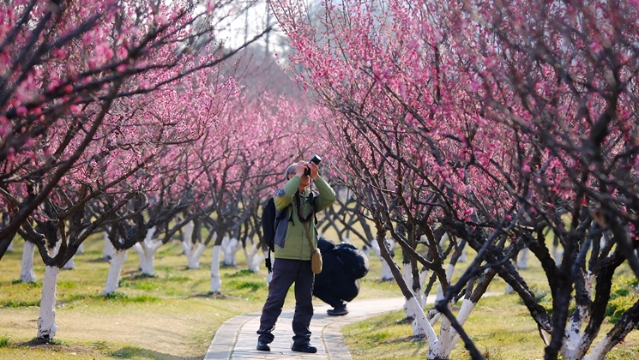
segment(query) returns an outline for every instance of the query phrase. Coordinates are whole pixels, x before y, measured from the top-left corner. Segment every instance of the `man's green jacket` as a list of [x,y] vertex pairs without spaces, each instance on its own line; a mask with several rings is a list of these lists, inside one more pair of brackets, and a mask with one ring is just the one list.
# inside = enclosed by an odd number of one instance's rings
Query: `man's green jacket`
[[[276,191],[274,195],[274,202],[278,212],[286,211],[287,213],[280,221],[278,228],[286,224],[288,224],[283,244],[278,243],[277,237],[275,243],[275,258],[311,261],[311,250],[309,246],[304,227],[301,222],[298,215],[297,205],[294,199],[299,187],[301,181],[300,177],[296,175],[285,184],[284,188]],[[313,198],[313,204],[310,203],[309,197],[311,190],[307,187],[301,195],[300,204],[302,217],[309,217],[312,205],[316,213],[330,206],[335,200],[335,194],[332,188],[319,175],[315,181],[315,183],[320,195]],[[310,232],[310,237],[313,242],[313,246],[317,248],[317,238],[315,232],[315,219],[313,215],[307,224]]]

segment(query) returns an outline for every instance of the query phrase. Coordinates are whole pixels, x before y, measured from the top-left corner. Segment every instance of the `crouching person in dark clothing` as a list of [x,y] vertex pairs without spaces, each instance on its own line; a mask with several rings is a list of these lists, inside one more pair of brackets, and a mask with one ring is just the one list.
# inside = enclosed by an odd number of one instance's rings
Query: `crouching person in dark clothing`
[[[314,214],[330,206],[335,200],[335,192],[318,174],[318,167],[314,162],[307,163],[302,161],[287,167],[286,174],[288,181],[283,188],[276,191],[273,198],[278,214],[285,214],[277,224],[275,233],[273,275],[269,288],[269,293],[261,315],[257,350],[270,351],[269,345],[274,339],[272,332],[282,309],[289,288],[294,284],[296,303],[292,326],[294,332],[292,350],[301,352],[314,353],[318,350],[310,344],[310,323],[313,313],[312,297],[314,278],[311,266],[311,248],[309,241],[316,247],[316,239]],[[315,183],[319,193],[315,194],[309,187],[311,178]]]
[[[340,244],[336,246],[331,242],[321,237],[318,241],[318,246],[322,254],[323,260],[323,269],[321,273],[316,275],[313,295],[333,307],[326,312],[331,316],[340,316],[348,314],[346,303],[353,300],[359,294],[360,284],[358,278],[364,276],[368,269],[368,260],[365,255],[358,251],[351,244]],[[364,258],[353,259],[353,253]],[[361,270],[357,270],[361,267],[366,267],[363,275]]]

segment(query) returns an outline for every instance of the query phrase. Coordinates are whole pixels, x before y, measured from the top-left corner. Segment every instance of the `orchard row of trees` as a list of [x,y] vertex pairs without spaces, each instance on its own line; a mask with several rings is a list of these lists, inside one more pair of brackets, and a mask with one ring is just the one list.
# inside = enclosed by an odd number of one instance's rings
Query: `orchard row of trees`
[[[310,138],[313,130],[306,126],[290,137],[289,129],[305,121],[305,104],[253,86],[248,91],[240,76],[249,70],[244,49],[270,31],[270,26],[237,48],[229,48],[222,37],[229,23],[255,3],[224,0],[198,1],[56,1],[26,0],[0,4],[0,211],[0,260],[17,236],[25,240],[23,280],[33,282],[32,265],[35,246],[46,266],[38,325],[38,338],[51,339],[55,336],[56,279],[61,268],[70,262],[87,237],[102,231],[114,250],[104,294],[116,291],[127,250],[133,248],[139,253],[142,272],[152,274],[155,250],[180,233],[189,237],[183,244],[191,267],[197,267],[203,247],[213,242],[218,261],[212,264],[211,291],[219,291],[219,257],[222,241],[231,236],[245,243],[260,228],[258,210],[261,202],[281,179],[283,169],[309,148],[303,139]],[[261,246],[248,244],[254,256]]]
[[[639,242],[638,144],[639,7],[635,1],[515,1],[485,0],[465,1],[343,0],[310,6],[303,0],[273,0],[273,10],[296,52],[290,60],[300,70],[299,79],[322,110],[313,114],[315,120],[326,127],[342,177],[375,224],[377,242],[408,302],[416,333],[429,339],[428,359],[446,359],[459,338],[475,360],[482,357],[463,324],[495,275],[503,279],[520,297],[538,326],[547,359],[600,359],[639,324],[639,302],[628,308],[601,341],[594,343],[604,321],[614,273],[625,262],[639,276],[639,260],[634,252]],[[512,261],[522,249],[528,249],[541,262],[552,294],[552,312],[543,308]],[[443,293],[435,308],[444,317],[438,335],[433,328],[433,314],[425,314],[422,306],[426,278],[439,280]],[[445,260],[453,265],[466,244],[479,254],[459,281],[452,283]],[[404,253],[404,270],[391,261],[385,238],[392,238]],[[562,260],[552,256],[545,239],[554,236],[564,248]],[[463,297],[461,311],[452,313],[452,303]],[[419,243],[430,249],[425,256],[414,250]],[[453,246],[444,249],[438,244],[445,235]]]

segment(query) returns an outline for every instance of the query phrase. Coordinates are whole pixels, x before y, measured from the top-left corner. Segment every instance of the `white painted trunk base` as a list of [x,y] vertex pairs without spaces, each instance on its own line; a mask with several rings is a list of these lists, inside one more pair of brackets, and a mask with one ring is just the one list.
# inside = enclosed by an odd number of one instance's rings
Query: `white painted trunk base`
[[559,250],[558,247],[553,244],[551,248],[551,254],[552,256],[555,261],[556,266],[560,266],[562,262],[563,252],[563,250]]
[[228,238],[226,235],[223,239],[221,247],[223,251],[224,257],[224,265],[229,266],[237,266],[236,256],[237,252],[242,248],[242,243],[238,239],[234,238]]
[[112,258],[110,262],[110,267],[107,279],[105,288],[103,292],[104,295],[107,295],[116,291],[117,291],[121,277],[121,270],[127,258],[128,253],[127,250],[119,250],[114,253]]
[[[426,300],[426,296],[422,293],[422,289],[424,288],[427,271],[419,271],[419,289],[413,289],[413,278],[410,264],[403,264],[404,279],[406,283],[410,288],[413,294],[413,298],[417,303],[421,310],[421,314],[424,314],[423,310]],[[425,336],[427,330],[422,327],[418,321],[412,321],[413,336]],[[414,307],[409,306],[407,301],[404,306],[406,313],[406,319],[415,319],[419,314],[415,313]]]
[[370,259],[370,252],[371,248],[365,245],[364,245],[362,249],[362,251],[367,257],[368,258]]
[[154,275],[154,257],[157,250],[163,243],[160,241],[154,241],[153,238],[156,228],[152,227],[153,228],[149,229],[145,238],[142,242],[136,243],[133,247],[137,253],[139,257],[139,266],[141,270],[142,274],[149,275]]
[[188,263],[187,268],[190,269],[199,269],[200,267],[199,260],[206,246],[202,243],[197,243],[194,247],[190,240],[182,242],[183,250],[187,258]]
[[183,228],[183,235],[182,239],[183,243],[186,242],[191,242],[194,229],[194,222],[192,221],[188,222]]
[[222,283],[220,275],[220,260],[221,246],[215,245],[213,248],[212,260],[211,265],[211,292],[215,293],[220,291]]
[[103,255],[103,259],[110,260],[114,255],[115,249],[113,245],[109,239],[107,231],[106,230],[103,234],[104,240]]
[[20,279],[23,282],[27,283],[36,281],[36,276],[33,267],[35,244],[29,241],[25,241],[23,250],[22,259]]
[[[392,272],[388,263],[382,258],[381,253],[378,242],[375,240],[371,242],[372,246],[372,249],[376,254],[381,263],[382,267],[381,272],[381,281],[390,281],[394,279]],[[387,243],[390,245],[388,250],[393,250],[396,244],[392,239],[386,239]]]
[[464,245],[462,248],[460,255],[458,259],[458,262],[465,263],[467,260],[467,247],[468,247],[467,243],[464,243]]
[[[452,277],[455,267],[453,264],[449,264],[446,271],[446,277],[449,282]],[[438,287],[436,295],[436,301],[438,301],[444,298],[443,290],[441,284]]]
[[[263,252],[261,252],[257,244],[251,243],[251,249],[250,253],[245,246],[244,248],[244,253],[246,260],[247,266],[249,271],[257,273],[260,269],[260,265],[265,259]],[[247,247],[249,242],[248,237],[246,241]]]
[[[468,299],[464,299],[461,308],[458,313],[456,319],[459,323],[463,326],[465,322],[468,318],[473,309],[476,307],[476,303],[474,303]],[[447,355],[449,356],[452,351],[454,347],[460,339],[459,335],[453,327],[451,326],[448,333],[448,339],[442,342],[442,344],[449,344],[445,349]],[[449,325],[451,323],[446,319]]]
[[523,248],[519,253],[517,259],[517,268],[520,269],[527,269],[527,267],[528,261],[530,257],[530,252],[529,248]]
[[12,239],[7,248],[6,252],[13,252],[14,248],[13,241],[14,243],[14,239]]
[[414,321],[418,324],[414,326],[424,329],[425,335],[431,345],[437,341],[437,336],[433,328],[428,321],[421,306],[413,296],[407,302],[407,307],[411,312],[415,314]]
[[587,350],[585,343],[589,342],[585,335],[581,333],[581,329],[584,322],[588,322],[590,316],[588,307],[584,306],[579,306],[574,310],[579,312],[579,320],[575,322],[571,316],[566,327],[562,346],[560,350],[560,353],[565,360],[575,360],[582,359]]
[[583,360],[603,360],[607,353],[606,349],[610,346],[610,338],[606,335],[602,340],[593,347],[591,349],[590,353],[583,357]]
[[73,256],[63,267],[62,269],[67,270],[71,270],[75,268],[74,259],[75,256]]
[[53,266],[45,266],[45,274],[42,287],[42,295],[40,307],[40,313],[38,321],[38,332],[37,337],[50,340],[54,338],[57,328],[55,321],[56,292],[57,278],[60,271],[60,268]]

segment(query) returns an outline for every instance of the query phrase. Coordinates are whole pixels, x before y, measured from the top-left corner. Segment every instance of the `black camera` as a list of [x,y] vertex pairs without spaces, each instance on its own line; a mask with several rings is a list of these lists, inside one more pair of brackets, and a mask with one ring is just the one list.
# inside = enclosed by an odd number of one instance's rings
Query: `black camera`
[[[317,165],[319,165],[321,161],[321,157],[318,155],[314,155],[310,160],[309,162],[312,162],[316,164]],[[310,168],[307,166],[304,172],[305,177],[310,175]]]

